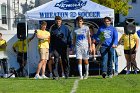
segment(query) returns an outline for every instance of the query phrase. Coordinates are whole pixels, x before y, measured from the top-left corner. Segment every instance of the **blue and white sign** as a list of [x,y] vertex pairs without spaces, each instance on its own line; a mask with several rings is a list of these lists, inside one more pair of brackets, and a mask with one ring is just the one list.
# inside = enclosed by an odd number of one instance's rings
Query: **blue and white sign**
[[83,18],[85,19],[102,18],[106,17],[107,16],[113,18],[114,18],[114,10],[104,6],[100,5],[89,0],[54,0],[52,1],[51,1],[38,7],[26,12],[25,16],[26,16],[27,19],[45,20],[54,20],[55,16],[58,16],[62,17],[63,20],[74,19],[79,16],[85,17]]

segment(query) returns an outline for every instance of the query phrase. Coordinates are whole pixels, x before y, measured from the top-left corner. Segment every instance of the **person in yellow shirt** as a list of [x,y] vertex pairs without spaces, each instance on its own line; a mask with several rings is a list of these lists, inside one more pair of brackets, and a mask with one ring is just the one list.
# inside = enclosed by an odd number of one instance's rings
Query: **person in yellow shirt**
[[129,69],[130,71],[130,66],[132,66],[134,70],[134,73],[137,74],[137,70],[136,57],[136,51],[137,53],[139,43],[137,34],[135,33],[136,34],[131,34],[130,33],[130,38],[129,35],[128,35],[124,33],[120,39],[119,42],[120,45],[123,41],[124,48],[124,52],[127,63],[127,70],[126,74],[129,74],[130,73]]
[[[41,24],[41,29],[39,30],[37,30],[37,35],[36,33],[38,40],[38,46],[40,57],[40,62],[39,62],[35,77],[33,78],[38,79],[49,78],[45,76],[45,72],[47,60],[49,59],[49,48],[50,38],[50,34],[47,30],[46,32],[46,28],[47,24],[44,20]],[[42,70],[42,76],[39,75],[41,68]]]
[[[14,43],[12,49],[13,47],[13,51],[17,54],[17,61],[19,64],[20,68],[18,70],[18,75],[20,76],[24,76],[24,72],[23,71],[25,66],[27,62],[27,42],[26,38],[24,39],[20,39]],[[32,37],[28,39],[28,44],[35,36],[35,32]]]
[[7,44],[6,43],[6,39],[5,41],[2,37],[2,33],[0,33],[0,51],[5,51],[6,49]]
[[[7,77],[8,71],[8,66],[7,59],[6,58],[2,58],[1,60],[0,58],[0,63],[1,61],[0,66],[1,64],[2,63],[4,71],[4,75],[2,76]],[[0,33],[0,52],[3,53],[6,51],[6,45],[7,47],[6,39],[5,41],[2,37],[2,33]]]

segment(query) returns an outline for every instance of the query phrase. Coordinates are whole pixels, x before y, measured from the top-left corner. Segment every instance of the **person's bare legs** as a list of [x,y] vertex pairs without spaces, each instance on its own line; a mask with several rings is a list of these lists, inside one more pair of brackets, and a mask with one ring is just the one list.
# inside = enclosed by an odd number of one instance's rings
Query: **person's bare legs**
[[92,53],[91,53],[93,56],[93,60],[97,59],[95,57],[96,51],[95,44],[92,44],[91,48],[92,46]]
[[44,63],[44,60],[42,58],[40,62],[39,62],[36,74],[39,75],[41,69]]
[[48,64],[48,66],[50,73],[52,73],[52,69],[53,59],[51,57]]
[[93,54],[94,56],[96,52],[95,44],[92,44],[92,48]]
[[46,68],[47,60],[43,60],[42,71],[42,76],[45,75]]
[[20,67],[19,71],[19,75],[23,77],[24,75],[24,68],[27,62],[27,61],[23,59],[22,59],[20,64],[19,62]]
[[129,72],[131,64],[130,59],[130,55],[129,54],[125,54],[125,58],[127,62],[126,66],[127,64],[127,73],[125,74],[127,74],[131,73]]
[[136,75],[137,73],[137,67],[136,58],[136,54],[132,54],[131,57],[132,66],[135,72]]

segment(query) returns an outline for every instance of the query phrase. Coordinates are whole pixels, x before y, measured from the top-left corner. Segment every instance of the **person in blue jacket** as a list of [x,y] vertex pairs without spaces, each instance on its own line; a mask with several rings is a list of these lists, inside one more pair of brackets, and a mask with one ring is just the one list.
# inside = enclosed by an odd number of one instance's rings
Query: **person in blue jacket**
[[113,54],[115,50],[114,48],[116,48],[118,43],[118,35],[117,31],[111,24],[111,19],[110,17],[106,17],[102,20],[104,21],[104,25],[99,28],[96,36],[96,40],[100,40],[98,41],[103,43],[101,43],[100,51],[102,58],[102,77],[105,78],[106,78],[107,74],[111,79],[113,75],[112,76],[113,70],[112,65],[113,61],[112,63],[113,59]]
[[137,34],[140,39],[140,30],[139,31],[138,29]]

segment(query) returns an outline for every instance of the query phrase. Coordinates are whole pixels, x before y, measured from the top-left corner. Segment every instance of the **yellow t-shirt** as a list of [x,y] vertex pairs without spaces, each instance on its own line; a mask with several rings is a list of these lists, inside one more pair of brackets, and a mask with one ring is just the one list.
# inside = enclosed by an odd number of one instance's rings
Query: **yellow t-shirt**
[[130,49],[129,46],[130,45],[131,45],[131,49],[135,46],[136,42],[136,41],[138,38],[137,34],[136,33],[134,34],[130,34],[130,43],[129,45],[129,35],[123,34],[121,38],[123,40],[124,44],[124,50],[129,50]]
[[[27,48],[26,39],[23,41],[19,40],[14,43],[13,47],[19,52],[25,52],[23,53],[27,52]],[[29,38],[28,41],[29,43]],[[23,48],[23,46],[24,46],[24,47]]]
[[[0,40],[0,46],[4,44],[6,44],[6,40],[2,40],[4,39]],[[6,50],[6,46],[5,48],[0,48],[0,51],[5,51]]]
[[[39,39],[38,46],[40,48],[45,48],[49,49],[49,47],[50,39]],[[46,31],[38,30],[37,33],[37,35],[44,36],[50,36],[50,32]]]

